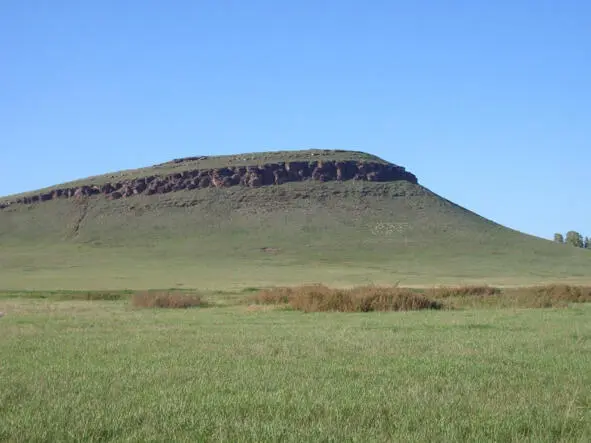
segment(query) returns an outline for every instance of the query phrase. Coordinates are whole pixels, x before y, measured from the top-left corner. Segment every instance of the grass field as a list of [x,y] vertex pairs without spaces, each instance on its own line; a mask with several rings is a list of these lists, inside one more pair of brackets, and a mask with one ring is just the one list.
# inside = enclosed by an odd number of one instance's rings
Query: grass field
[[[56,199],[36,204],[15,204],[0,210],[0,313],[0,398],[0,441],[362,441],[532,441],[591,442],[591,251],[558,244],[506,228],[457,205],[419,185],[403,181],[380,183],[352,182],[302,182],[252,188],[199,189],[110,200],[97,196],[81,199]],[[161,165],[85,179],[81,183],[193,168],[302,159],[302,153],[245,154]],[[314,159],[373,159],[364,153],[336,152],[315,154]],[[432,287],[438,285],[494,285],[502,288],[454,291]],[[308,285],[322,283],[331,288],[286,290],[283,285]],[[526,287],[548,283],[577,284],[588,287]],[[425,309],[418,312],[355,312],[386,309]],[[336,302],[347,312],[306,312],[334,307]],[[396,285],[388,294],[372,285]],[[171,305],[188,309],[161,309]]]
[[331,285],[355,285],[371,283],[413,285],[486,283],[496,285],[515,285],[560,282],[591,283],[591,251],[560,245],[505,228],[451,203],[421,187],[407,182],[384,183],[332,183],[321,184],[293,183],[256,189],[233,188],[196,190],[110,201],[95,196],[80,204],[63,200],[54,200],[34,205],[21,205],[0,211],[0,289],[139,289],[185,287],[234,290],[241,287],[322,282]]
[[590,441],[591,437],[591,304],[578,304],[559,309],[488,308],[387,313],[303,313],[237,303],[248,295],[244,293],[208,295],[212,307],[183,309],[136,309],[126,299],[110,301],[70,300],[77,295],[10,293],[0,297],[0,346],[0,441],[505,441]]

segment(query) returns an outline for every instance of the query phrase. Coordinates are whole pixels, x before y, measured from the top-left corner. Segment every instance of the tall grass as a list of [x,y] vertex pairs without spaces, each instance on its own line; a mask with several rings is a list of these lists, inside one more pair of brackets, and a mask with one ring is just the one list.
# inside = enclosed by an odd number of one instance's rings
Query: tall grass
[[[317,284],[291,287],[277,287],[263,290],[255,288],[249,288],[237,291],[219,291],[207,292],[208,296],[213,297],[217,306],[230,306],[246,302],[269,306],[278,305],[307,312],[321,311],[361,312],[429,309],[506,308],[534,308],[565,307],[575,303],[584,303],[591,302],[591,287],[562,284],[543,285],[526,287],[501,288],[484,285],[480,286],[459,286],[424,288],[406,288],[395,286],[379,286],[373,285],[357,287],[350,289],[334,289],[324,285]],[[193,290],[155,289],[142,292],[124,291],[18,291],[0,292],[0,299],[14,298],[45,299],[56,301],[116,301],[127,300],[137,307],[183,308],[206,305],[201,295]]]
[[513,297],[520,306],[533,308],[556,307],[562,307],[567,306],[571,303],[582,303],[591,302],[591,287],[558,284],[554,285],[536,286],[527,288],[511,290],[507,291],[507,296]]
[[443,286],[434,288],[428,291],[429,295],[436,298],[442,298],[466,296],[484,296],[497,295],[502,292],[500,288],[483,285],[467,285],[465,286],[457,286],[447,287]]
[[566,285],[561,284],[511,288],[497,288],[486,286],[471,286],[447,288],[435,288],[426,291],[428,296],[443,303],[446,308],[472,308],[493,307],[504,308],[508,307],[517,308],[555,308],[566,307],[574,303],[580,303],[591,302],[591,287]]
[[546,308],[567,306],[572,303],[580,303],[591,302],[591,287],[563,285],[551,285],[504,289],[490,286],[469,286],[439,287],[427,289],[412,289],[393,286],[362,286],[349,289],[340,289],[330,288],[324,285],[305,285],[293,287],[280,287],[262,290],[248,299],[250,303],[270,305],[284,305],[296,310],[307,312],[335,311],[346,312],[396,311],[445,308],[445,309],[491,307]]
[[410,290],[396,287],[364,286],[348,289],[336,289],[321,285],[307,285],[296,287],[282,287],[263,290],[251,297],[249,301],[260,304],[285,304],[294,309],[306,312],[322,312],[327,311],[350,312],[395,311],[430,309],[437,309],[441,307],[440,303]]
[[203,301],[200,295],[194,294],[189,294],[170,291],[164,292],[152,292],[148,291],[134,294],[131,298],[132,305],[136,307],[147,308],[188,308],[192,307],[203,306]]

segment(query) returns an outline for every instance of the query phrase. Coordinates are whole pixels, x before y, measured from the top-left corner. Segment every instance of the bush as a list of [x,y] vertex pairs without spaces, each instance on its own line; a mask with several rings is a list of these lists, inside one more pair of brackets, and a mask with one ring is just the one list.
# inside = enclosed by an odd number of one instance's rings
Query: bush
[[396,287],[364,286],[351,289],[333,289],[323,285],[307,285],[307,286],[275,288],[261,291],[249,299],[256,304],[286,304],[294,309],[306,312],[324,312],[329,311],[350,312],[395,311],[430,309],[439,309],[441,305],[425,296],[409,290]]
[[166,292],[149,292],[136,293],[131,297],[132,306],[146,308],[189,308],[203,305],[203,302],[200,296],[195,294],[188,294],[170,291]]

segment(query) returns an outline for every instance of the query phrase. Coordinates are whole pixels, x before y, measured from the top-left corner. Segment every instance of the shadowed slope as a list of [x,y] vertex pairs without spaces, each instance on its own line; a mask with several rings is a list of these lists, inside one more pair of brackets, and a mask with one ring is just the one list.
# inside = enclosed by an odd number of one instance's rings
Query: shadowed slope
[[450,284],[485,282],[492,284],[528,284],[557,281],[591,282],[591,255],[588,251],[557,244],[505,228],[454,204],[411,181],[373,182],[356,180],[321,182],[311,180],[255,188],[244,186],[196,189],[110,200],[98,194],[74,199],[56,199],[36,204],[18,204],[0,211],[0,288],[159,288],[179,286],[221,288],[311,283],[321,282],[341,286],[368,283],[416,285],[441,283]]

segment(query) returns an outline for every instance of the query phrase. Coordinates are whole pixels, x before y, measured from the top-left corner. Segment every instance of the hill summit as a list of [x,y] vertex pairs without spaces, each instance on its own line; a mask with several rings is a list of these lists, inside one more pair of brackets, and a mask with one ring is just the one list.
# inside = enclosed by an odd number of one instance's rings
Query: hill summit
[[364,152],[337,150],[307,150],[180,158],[149,167],[104,174],[0,199],[0,289],[97,289],[190,287],[220,289],[287,284],[320,283],[343,286],[366,283],[417,285],[485,283],[500,285],[591,281],[591,252],[561,245],[506,228],[448,200],[421,185],[415,175],[404,168]]
[[320,182],[356,180],[375,182],[382,182],[402,180],[417,183],[417,178],[403,167],[389,163],[379,158],[365,153],[339,150],[309,150],[304,151],[269,153],[259,153],[225,156],[197,156],[177,159],[148,168],[95,177],[49,188],[17,197],[0,203],[0,210],[12,204],[28,204],[63,198],[77,198],[100,195],[113,199],[143,194],[150,195],[167,193],[176,191],[237,186],[258,187],[311,180]]

